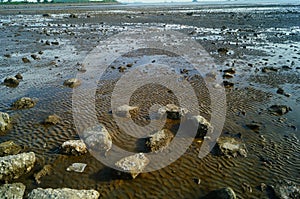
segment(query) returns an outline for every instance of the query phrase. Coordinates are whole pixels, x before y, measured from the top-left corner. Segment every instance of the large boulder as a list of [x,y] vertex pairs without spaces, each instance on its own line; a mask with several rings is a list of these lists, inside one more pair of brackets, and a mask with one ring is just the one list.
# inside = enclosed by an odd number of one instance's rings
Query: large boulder
[[46,189],[39,188],[32,190],[28,195],[28,199],[98,199],[100,195],[98,191],[94,190],[79,190],[67,188],[56,189],[48,188]]
[[4,85],[8,86],[9,87],[17,87],[19,84],[19,80],[15,77],[7,77],[4,81]]
[[172,140],[174,136],[172,132],[167,129],[163,129],[149,136],[151,137],[147,138],[146,145],[148,149],[152,152],[158,152],[163,150],[168,147],[168,146]]
[[1,186],[0,187],[0,198],[5,199],[23,199],[23,196],[26,188],[24,184],[20,183],[14,183],[12,184],[5,184]]
[[84,141],[89,149],[98,153],[102,154],[106,156],[106,153],[111,149],[112,145],[112,139],[109,133],[105,127],[105,126],[101,124],[99,125],[85,129],[83,133]]
[[12,104],[12,107],[15,109],[28,109],[34,107],[36,103],[36,101],[28,97],[23,97],[19,99]]
[[116,115],[120,117],[122,117],[131,118],[131,114],[137,114],[138,110],[138,107],[135,106],[123,105],[119,107],[118,107],[115,112]]
[[0,157],[0,181],[8,181],[19,178],[21,176],[29,172],[34,166],[36,159],[35,155],[32,151],[28,153],[23,153],[15,155],[11,155],[2,157]]
[[200,199],[236,199],[236,195],[234,191],[229,187],[225,187],[227,188],[223,188],[216,190],[212,191],[205,196]]
[[205,134],[212,132],[213,130],[213,128],[211,124],[203,117],[199,115],[195,116],[192,116],[192,117],[188,119],[192,122],[192,125],[197,126],[198,126],[196,137],[199,138],[205,138],[203,137],[207,135]]
[[87,153],[87,148],[85,144],[82,140],[69,140],[65,142],[64,142],[61,147],[62,148],[62,152],[66,154],[77,155],[75,156],[79,155],[82,155]]
[[247,152],[245,144],[244,144],[240,141],[236,140],[235,138],[229,137],[219,137],[217,140],[217,145],[216,145],[218,149],[220,154],[229,157],[236,157],[239,155],[245,157],[247,157]]
[[16,144],[12,141],[5,141],[7,142],[0,143],[0,156],[13,155],[17,154],[22,150],[21,146],[20,146]]
[[9,115],[6,113],[0,112],[0,133],[6,131],[8,129],[11,122]]
[[149,163],[149,159],[142,153],[139,153],[134,155],[122,158],[122,159],[115,163],[115,165],[121,172],[125,172],[130,174],[133,179],[137,177],[144,169]]
[[180,118],[185,116],[188,112],[188,110],[184,108],[181,108],[173,104],[168,104],[165,106],[160,108],[158,111],[159,116],[162,117],[165,115],[166,115],[168,119],[177,120],[181,119]]

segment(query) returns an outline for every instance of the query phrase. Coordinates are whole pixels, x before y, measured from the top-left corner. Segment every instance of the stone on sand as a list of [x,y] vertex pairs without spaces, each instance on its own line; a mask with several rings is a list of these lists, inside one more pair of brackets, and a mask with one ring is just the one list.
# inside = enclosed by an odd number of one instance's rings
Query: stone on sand
[[23,199],[23,196],[26,188],[24,184],[20,183],[14,183],[10,184],[4,184],[0,186],[0,198],[5,199]]
[[147,138],[146,145],[148,149],[152,152],[158,152],[163,150],[166,148],[167,148],[174,136],[172,132],[167,129],[163,129],[159,131],[149,136],[151,137]]
[[12,104],[12,107],[15,109],[28,109],[34,107],[36,103],[36,101],[28,97],[23,97],[19,99]]
[[82,140],[68,140],[63,143],[61,148],[62,148],[63,153],[67,154],[76,155],[74,156],[82,155],[87,153],[87,148],[85,144]]
[[213,128],[211,124],[203,117],[199,115],[195,116],[192,116],[192,117],[188,119],[192,122],[192,124],[196,126],[197,125],[198,127],[196,137],[199,138],[205,138],[203,137],[207,135],[205,134],[212,132],[213,130]]
[[234,191],[229,187],[225,187],[227,188],[223,188],[216,190],[212,191],[205,196],[200,199],[236,199],[236,195]]
[[227,157],[236,157],[239,155],[245,157],[247,157],[247,152],[245,144],[244,144],[240,141],[236,140],[235,138],[229,137],[219,137],[217,140],[217,145],[216,145],[218,149],[221,154]]
[[64,85],[70,87],[70,88],[74,88],[80,86],[81,85],[81,81],[78,79],[74,78],[70,78],[70,79],[64,81]]
[[9,141],[5,141],[7,142],[0,143],[0,156],[15,155],[19,153],[22,149],[21,146],[20,146],[16,144],[12,141],[11,140]]
[[6,79],[5,77],[4,83],[3,81],[4,85],[5,85],[9,87],[17,87],[19,84],[19,80],[15,77],[7,77]]
[[0,133],[6,131],[9,127],[11,123],[11,122],[10,118],[8,114],[3,112],[0,112]]
[[131,118],[131,114],[137,114],[138,110],[138,107],[134,106],[124,105],[121,106],[116,109],[116,110],[115,114],[120,117],[122,117]]
[[168,119],[177,120],[181,119],[180,118],[185,116],[188,112],[188,110],[184,108],[178,107],[177,105],[173,104],[167,104],[166,106],[162,107],[158,110],[158,113],[160,116],[161,117],[165,115],[166,115]]
[[28,195],[28,199],[74,199],[98,199],[100,195],[98,191],[94,190],[79,190],[67,188],[62,188],[56,189],[48,188],[44,189],[40,188],[39,188],[32,190]]

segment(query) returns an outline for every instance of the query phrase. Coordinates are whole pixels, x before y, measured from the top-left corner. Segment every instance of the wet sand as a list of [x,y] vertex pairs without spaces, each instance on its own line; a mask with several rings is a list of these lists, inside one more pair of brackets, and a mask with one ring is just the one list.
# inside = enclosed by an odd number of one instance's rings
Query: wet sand
[[[262,183],[273,185],[284,179],[300,184],[299,166],[300,152],[299,132],[300,92],[300,47],[299,6],[258,5],[172,6],[161,7],[157,6],[142,7],[126,6],[90,7],[78,6],[26,6],[26,9],[19,6],[0,6],[0,38],[1,42],[0,55],[0,79],[20,73],[24,76],[18,87],[12,88],[0,85],[0,111],[9,113],[13,120],[13,128],[0,137],[0,142],[12,140],[24,147],[23,151],[33,151],[37,154],[38,162],[34,170],[16,181],[26,184],[26,193],[37,187],[96,189],[101,194],[101,198],[200,198],[212,190],[228,186],[232,187],[238,198],[275,198],[272,190],[261,191],[259,187]],[[248,157],[228,158],[211,153],[202,159],[197,158],[201,144],[200,140],[195,140],[183,156],[165,168],[149,173],[142,173],[134,181],[113,176],[114,171],[98,161],[89,154],[77,157],[62,155],[59,148],[64,141],[79,138],[74,124],[72,112],[72,89],[62,85],[64,81],[81,73],[78,69],[88,53],[102,41],[120,32],[131,30],[138,30],[144,28],[154,28],[178,31],[196,40],[214,59],[219,75],[223,75],[223,70],[233,67],[236,71],[232,78],[224,79],[235,84],[232,88],[226,88],[227,114],[222,135],[240,138],[248,149]],[[116,81],[125,73],[119,72],[118,67],[128,63],[138,62],[141,57],[138,53],[121,57],[113,63],[107,71],[107,76],[99,82],[96,98],[97,119],[107,126],[115,142],[124,149],[136,152],[144,151],[143,147],[138,145],[136,139],[125,135],[116,126],[110,113],[110,97]],[[144,107],[136,122],[143,125],[148,123],[147,108],[158,99],[161,93],[166,93],[159,103],[165,104],[176,101],[175,95],[169,95],[165,88],[154,85],[138,90],[132,98],[131,104]],[[208,118],[210,113],[209,100],[202,80],[191,71],[184,75],[196,90],[204,94],[198,96],[201,115]],[[25,110],[10,110],[11,104],[17,99],[24,96],[38,98],[38,103],[34,108]],[[282,116],[271,115],[267,108],[275,104],[291,106],[292,111]],[[46,164],[52,164],[53,172],[49,175],[41,178],[41,184],[35,183],[33,175]],[[67,172],[66,168],[73,162],[83,162],[88,165],[84,173]],[[43,120],[50,114],[56,114],[62,118],[62,122],[56,125],[43,125]],[[254,121],[260,124],[259,132],[255,132],[246,126]],[[187,67],[179,63],[175,67],[178,74]],[[276,92],[279,87],[292,96],[287,97]],[[151,52],[146,52],[146,59],[153,59]],[[31,63],[22,63],[22,57],[30,59]],[[69,18],[70,13],[76,13],[77,18]],[[31,59],[32,54],[39,56],[39,60]],[[264,67],[277,69],[263,72]],[[42,17],[44,13],[49,13],[51,17]],[[195,179],[202,179],[200,184],[195,183]],[[154,55],[155,59],[163,59],[158,55]],[[221,48],[226,49],[225,53],[221,53]],[[166,60],[173,60],[170,55]]]

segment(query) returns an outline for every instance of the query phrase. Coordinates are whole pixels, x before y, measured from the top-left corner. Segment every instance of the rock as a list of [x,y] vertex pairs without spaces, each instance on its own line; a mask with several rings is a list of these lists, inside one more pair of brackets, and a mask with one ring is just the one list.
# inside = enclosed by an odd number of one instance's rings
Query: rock
[[148,149],[152,152],[158,152],[163,150],[166,148],[167,148],[174,136],[172,132],[167,129],[163,129],[149,136],[151,137],[147,138],[146,145]]
[[247,127],[255,132],[259,133],[259,131],[261,127],[261,125],[259,123],[253,122],[245,125],[247,126]]
[[34,166],[36,160],[35,155],[32,151],[28,153],[23,153],[15,155],[11,155],[2,157],[0,157],[0,181],[8,181],[19,178],[21,176],[29,172]]
[[223,81],[223,84],[225,88],[230,88],[234,86],[234,83],[232,83],[228,81]]
[[122,66],[118,67],[119,72],[125,72],[126,68],[125,66]]
[[234,76],[230,73],[225,72],[223,75],[223,78],[233,78]]
[[30,60],[28,58],[24,57],[22,59],[23,63],[30,63]]
[[186,116],[186,115],[188,112],[188,110],[184,108],[181,108],[173,104],[168,104],[164,107],[161,107],[158,111],[158,113],[160,117],[160,118],[166,114],[168,119],[178,120],[182,117]]
[[45,165],[40,171],[35,174],[34,175],[35,180],[37,184],[40,184],[41,183],[40,179],[45,176],[48,175],[50,175],[53,169],[54,168],[50,165]]
[[270,112],[275,115],[283,115],[287,113],[292,110],[291,108],[285,105],[272,105],[269,109]]
[[19,84],[19,80],[17,78],[13,77],[7,77],[4,81],[4,85],[5,85],[9,87],[17,87]]
[[47,40],[45,43],[47,45],[51,45],[50,41]]
[[123,158],[117,162],[116,161],[115,166],[123,172],[131,173],[130,174],[133,179],[134,179],[140,174],[149,163],[149,159],[142,153],[139,153],[137,154]]
[[14,155],[19,153],[22,149],[21,146],[20,146],[16,144],[12,141],[7,141],[0,144],[0,156]]
[[240,155],[244,157],[247,157],[246,147],[244,144],[237,140],[233,138],[229,137],[219,137],[217,140],[217,147],[221,155],[225,155],[227,157],[237,157],[237,155]]
[[286,180],[287,181],[281,181],[274,186],[273,188],[276,196],[280,199],[299,199],[300,197],[300,185]]
[[283,95],[287,97],[290,97],[290,94],[286,93],[285,92],[282,88],[278,88],[277,93]]
[[55,115],[50,115],[45,119],[44,123],[47,124],[55,125],[60,122],[61,118],[58,116],[54,114]]
[[205,196],[201,198],[203,199],[236,199],[236,195],[234,191],[229,187],[225,187],[227,188],[223,188],[216,190],[212,191],[208,194]]
[[120,117],[122,117],[131,118],[131,114],[137,114],[138,112],[138,107],[134,106],[124,105],[121,106],[116,109],[116,110],[115,114]]
[[26,187],[24,184],[20,183],[14,183],[12,184],[4,184],[1,186],[0,187],[0,198],[5,199],[23,199],[23,197]]
[[209,122],[203,117],[199,115],[197,116],[193,116],[190,118],[189,119],[192,123],[192,125],[198,126],[198,128],[196,136],[198,138],[204,138],[208,132],[212,132],[213,130],[213,128]]
[[280,69],[273,67],[263,67],[262,70],[263,73],[276,72]]
[[4,132],[8,129],[9,129],[11,121],[9,115],[6,113],[0,112],[0,133],[3,132]]
[[28,199],[74,199],[98,199],[100,195],[98,191],[94,190],[79,190],[67,188],[54,189],[50,188],[45,189],[39,188],[32,190],[28,195]]
[[105,127],[105,126],[101,124],[96,126],[88,128],[83,132],[84,138],[84,140],[88,148],[94,151],[102,153],[104,155],[111,149],[112,145],[112,139],[109,133]]
[[34,107],[36,103],[37,102],[32,99],[28,97],[23,97],[13,103],[12,106],[15,109],[28,109]]
[[69,15],[69,18],[78,18],[78,16],[77,15],[72,13],[72,14]]
[[23,79],[23,76],[19,73],[15,75],[15,78],[19,80]]
[[33,54],[30,56],[35,60],[40,60],[40,59],[37,55]]
[[58,41],[54,41],[50,43],[53,45],[59,45],[59,42]]
[[236,72],[234,68],[231,68],[227,69],[223,71],[224,73],[235,74],[235,72]]
[[11,58],[11,54],[4,54],[4,57],[9,58]]
[[72,78],[64,81],[64,85],[70,87],[70,88],[74,88],[80,86],[81,85],[81,81],[75,78]]
[[68,171],[72,171],[80,173],[84,172],[84,170],[87,165],[88,164],[82,163],[73,163],[73,164],[69,166],[66,170]]
[[230,51],[226,48],[220,48],[217,50],[219,54],[226,54]]
[[76,155],[76,156],[86,154],[87,152],[87,148],[85,144],[82,140],[69,140],[63,143],[61,148],[62,148],[63,153],[67,154]]

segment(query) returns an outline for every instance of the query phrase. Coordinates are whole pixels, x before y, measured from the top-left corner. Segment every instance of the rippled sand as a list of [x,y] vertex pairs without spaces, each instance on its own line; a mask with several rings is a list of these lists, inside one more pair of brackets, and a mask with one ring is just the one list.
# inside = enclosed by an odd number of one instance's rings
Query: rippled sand
[[[300,47],[299,6],[289,6],[285,7],[275,6],[248,7],[242,6],[224,9],[220,7],[176,7],[162,8],[153,6],[148,8],[134,7],[83,8],[63,7],[58,11],[50,6],[42,8],[1,7],[0,39],[2,46],[0,50],[0,79],[20,73],[25,77],[17,88],[0,87],[0,111],[8,112],[13,119],[13,128],[8,132],[0,136],[0,141],[13,140],[24,147],[24,151],[34,151],[38,158],[38,163],[34,171],[16,181],[26,184],[27,192],[37,187],[51,187],[56,188],[67,187],[81,189],[97,189],[103,198],[199,198],[212,190],[227,186],[231,186],[239,198],[272,198],[272,192],[261,191],[258,187],[262,183],[273,185],[281,179],[286,179],[299,184],[299,156],[299,130],[300,90],[299,79]],[[179,159],[162,169],[149,173],[143,173],[133,180],[118,177],[113,170],[104,165],[89,154],[78,157],[73,157],[60,154],[59,148],[64,141],[79,138],[74,124],[72,112],[72,89],[63,86],[63,80],[77,76],[79,63],[83,63],[87,53],[101,41],[119,32],[138,29],[145,27],[166,29],[179,31],[200,43],[215,60],[217,75],[223,75],[220,71],[232,67],[236,69],[235,77],[227,80],[234,83],[234,87],[226,90],[227,114],[222,136],[231,136],[241,138],[248,150],[248,157],[227,158],[211,153],[202,159],[198,158],[201,140],[196,139],[185,153]],[[197,94],[201,115],[210,118],[210,102],[203,78],[199,77],[196,72],[191,70],[186,74],[179,74],[183,69],[187,69],[187,65],[180,61],[173,63],[174,59],[173,55],[160,55],[164,52],[151,52],[146,51],[124,55],[111,64],[102,79],[96,76],[99,80],[95,97],[96,103],[97,119],[107,127],[111,133],[114,143],[126,150],[134,152],[145,151],[143,143],[119,129],[110,113],[111,109],[111,94],[118,79],[126,73],[119,72],[118,67],[130,63],[142,62],[149,59],[163,60],[167,63],[172,63],[174,70],[191,84]],[[174,94],[164,87],[153,84],[137,89],[131,99],[130,104],[141,108],[140,114],[134,119],[137,124],[144,125],[149,123],[148,109],[155,103],[165,104],[178,102]],[[11,103],[22,96],[37,98],[38,102],[34,108],[26,110],[10,110]],[[291,107],[292,111],[280,117],[272,115],[266,110],[273,104],[284,104]],[[37,185],[32,175],[46,164],[50,164],[54,167],[51,175],[41,178],[41,184]],[[83,173],[66,172],[66,168],[73,162],[83,162],[88,165]],[[43,120],[50,114],[56,114],[62,118],[62,123],[55,125],[43,125]],[[21,58],[36,54],[42,50],[41,60],[32,60],[27,64],[22,63]],[[260,133],[256,133],[245,126],[253,121],[261,123]],[[261,68],[266,66],[279,67],[279,72],[262,73]],[[277,87],[283,87],[285,91],[292,95],[288,98],[276,93]],[[218,48],[230,48],[229,55],[219,54]],[[169,120],[166,126],[176,132],[176,123]],[[46,40],[59,41],[59,45],[45,45]],[[94,103],[85,100],[85,89],[79,95],[84,103]],[[68,17],[71,12],[78,12],[78,18],[72,19]],[[50,18],[41,17],[41,13],[52,13]],[[83,118],[83,126],[88,124],[90,118]],[[11,54],[11,58],[4,57],[5,54]],[[201,179],[201,184],[196,183],[196,179]],[[290,69],[281,69],[287,65]]]

